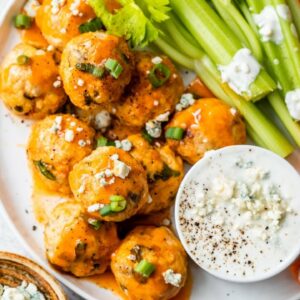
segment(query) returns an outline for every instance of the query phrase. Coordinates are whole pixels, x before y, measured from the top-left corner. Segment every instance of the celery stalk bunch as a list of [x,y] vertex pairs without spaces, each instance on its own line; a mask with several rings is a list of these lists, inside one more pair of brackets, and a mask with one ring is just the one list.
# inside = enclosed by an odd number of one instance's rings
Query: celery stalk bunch
[[[284,157],[292,152],[293,148],[288,140],[276,126],[271,119],[259,109],[268,101],[263,98],[268,97],[269,101],[296,144],[300,145],[300,128],[298,124],[291,116],[284,101],[285,93],[296,86],[297,79],[293,78],[300,76],[296,69],[299,63],[294,55],[283,75],[279,73],[280,67],[271,60],[265,46],[270,43],[262,41],[253,14],[258,13],[267,4],[278,2],[282,5],[285,1],[273,1],[212,0],[208,1],[202,0],[114,0],[121,4],[121,9],[110,12],[106,9],[105,0],[88,0],[90,4],[109,32],[116,35],[125,37],[133,47],[139,48],[154,44],[178,64],[185,68],[194,71],[216,96],[239,110],[246,120],[249,134],[256,143],[273,151]],[[247,50],[259,71],[249,84],[249,88],[246,92],[237,90],[228,82],[224,78],[223,70],[232,64],[238,55],[243,49]],[[282,31],[286,45],[280,49],[281,56],[276,55],[277,60],[291,58],[291,45],[297,46],[298,40],[295,35],[292,40],[289,34],[293,29],[288,29],[289,23],[281,21]],[[295,4],[292,10],[294,15],[300,14],[298,8]],[[282,91],[277,88],[287,86]],[[260,107],[256,106],[256,101],[260,103]],[[255,8],[253,7],[251,2],[255,2]],[[270,53],[275,55],[273,49]]]

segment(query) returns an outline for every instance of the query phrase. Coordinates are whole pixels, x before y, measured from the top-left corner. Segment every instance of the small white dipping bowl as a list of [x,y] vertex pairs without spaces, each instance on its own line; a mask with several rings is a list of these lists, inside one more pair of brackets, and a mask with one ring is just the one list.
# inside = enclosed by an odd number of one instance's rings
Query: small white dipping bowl
[[[300,254],[300,176],[288,162],[272,152],[258,147],[245,145],[246,146],[233,146],[210,152],[202,159],[194,165],[186,175],[180,187],[176,198],[175,211],[175,218],[176,228],[180,239],[185,249],[194,262],[200,267],[216,277],[233,282],[254,282],[267,279],[279,273],[288,267]],[[197,198],[207,200],[201,196],[202,190],[208,187],[219,175],[229,182],[233,179],[247,178],[248,175],[240,172],[251,172],[251,168],[247,171],[247,163],[252,164],[261,170],[269,172],[266,177],[261,177],[267,187],[274,183],[289,208],[285,217],[280,224],[280,228],[271,235],[268,226],[263,228],[258,236],[256,222],[252,223],[252,216],[242,230],[235,223],[250,215],[243,212],[235,217],[238,213],[234,209],[234,205],[231,197],[224,205],[228,204],[228,209],[220,206],[222,211],[227,211],[224,218],[219,221],[212,216],[214,212],[203,215],[200,206],[193,210],[199,202]],[[264,208],[261,213],[268,217],[267,209]],[[246,164],[241,167],[237,161],[242,161]],[[260,218],[261,222],[266,222],[266,219]],[[265,234],[270,234],[267,238]]]

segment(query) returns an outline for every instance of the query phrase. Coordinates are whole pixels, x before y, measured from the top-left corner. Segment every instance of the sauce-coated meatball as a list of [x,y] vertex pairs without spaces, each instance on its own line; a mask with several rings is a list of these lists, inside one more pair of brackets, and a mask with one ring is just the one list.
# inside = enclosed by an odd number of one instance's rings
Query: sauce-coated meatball
[[[185,284],[187,275],[187,258],[184,249],[180,243],[169,229],[165,227],[153,227],[149,226],[145,227],[140,226],[134,229],[125,239],[120,246],[112,256],[111,268],[118,283],[130,300],[165,300],[173,298]],[[140,272],[142,265],[148,265],[148,271],[150,263],[153,271],[149,276],[145,276]]]
[[166,131],[169,128],[182,128],[185,132],[183,139],[177,140],[169,138],[168,142],[172,149],[176,151],[181,157],[189,163],[193,164],[203,157],[206,151],[218,149],[227,146],[239,144],[244,144],[246,141],[246,134],[245,125],[241,118],[240,114],[233,108],[230,107],[218,99],[210,98],[199,100],[190,107],[180,112],[176,113],[172,120],[167,124]]
[[51,264],[64,271],[69,272],[78,277],[83,277],[98,274],[105,272],[110,263],[110,259],[111,255],[118,245],[119,241],[115,224],[102,222],[92,219],[87,218],[82,212],[82,208],[80,204],[71,202],[65,202],[60,204],[54,209],[48,222],[45,227],[44,235],[46,248],[47,257]]
[[0,78],[0,95],[5,104],[14,114],[25,117],[39,119],[57,111],[59,107],[63,105],[67,98],[62,87],[62,83],[59,78],[58,67],[55,60],[55,53],[52,51],[46,51],[38,49],[26,44],[18,44],[8,55],[4,60],[1,67]]
[[[143,127],[147,121],[151,120],[164,113],[174,111],[175,106],[184,90],[183,82],[180,75],[171,61],[166,56],[156,56],[155,54],[148,52],[136,52],[136,58],[137,64],[130,91],[124,96],[120,105],[116,106],[117,110],[116,115],[120,120],[123,123],[129,126]],[[153,84],[149,78],[149,73],[159,65],[163,65],[170,72],[167,80],[160,87],[154,87]],[[158,78],[160,78],[160,72],[158,69],[155,73]]]
[[[85,33],[71,40],[67,45],[63,52],[60,68],[60,72],[66,92],[75,106],[84,109],[93,109],[99,104],[104,104],[118,101],[122,94],[125,87],[130,83],[133,66],[133,56],[126,42],[121,38],[101,32]],[[112,72],[108,70],[113,67],[119,69]]]
[[76,199],[81,202],[91,217],[97,218],[107,221],[114,221],[119,222],[129,218],[136,214],[141,207],[145,204],[148,199],[148,188],[146,174],[141,164],[137,161],[129,154],[123,150],[112,147],[99,147],[90,155],[74,166],[69,178],[71,189]]
[[94,131],[84,123],[69,115],[54,115],[48,117],[43,120],[36,123],[32,128],[27,150],[29,160],[32,165],[34,174],[45,187],[49,191],[69,194],[70,190],[68,180],[68,176],[74,165],[92,152],[92,144],[94,136]]
[[150,197],[146,204],[142,208],[139,213],[144,214],[148,214],[169,207],[176,194],[183,177],[184,173],[183,163],[180,157],[175,155],[168,145],[162,146],[160,144],[152,145],[142,137],[141,134],[129,136],[128,139],[132,144],[132,149],[129,153],[141,163],[147,172],[147,181],[148,179]]
[[52,45],[61,50],[63,49],[69,40],[76,36],[80,35],[79,26],[95,18],[95,14],[92,8],[88,5],[86,0],[65,0],[61,1],[45,0],[42,5],[38,10],[37,14],[36,19],[37,24],[41,30],[48,43]]

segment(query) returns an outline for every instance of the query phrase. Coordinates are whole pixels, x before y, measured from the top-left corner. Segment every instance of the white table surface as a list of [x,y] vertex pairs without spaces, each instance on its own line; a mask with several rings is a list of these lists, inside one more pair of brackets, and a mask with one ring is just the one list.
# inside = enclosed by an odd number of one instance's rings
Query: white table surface
[[[10,227],[4,220],[4,219],[1,207],[0,208],[0,251],[5,251],[15,253],[29,258],[32,259],[32,258],[27,252],[21,244],[20,242],[14,234]],[[72,292],[67,288],[65,286],[64,288],[70,300],[83,300],[83,299]]]

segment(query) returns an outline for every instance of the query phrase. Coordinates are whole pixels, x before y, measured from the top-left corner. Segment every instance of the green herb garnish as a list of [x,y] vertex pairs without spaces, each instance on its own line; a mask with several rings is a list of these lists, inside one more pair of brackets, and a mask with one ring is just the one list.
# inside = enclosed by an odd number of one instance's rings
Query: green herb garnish
[[48,170],[47,166],[44,162],[40,160],[41,161],[35,161],[33,162],[35,166],[39,169],[40,173],[48,179],[54,181],[56,180],[56,178],[54,174],[50,171]]
[[87,22],[80,25],[79,27],[79,31],[80,33],[93,32],[97,31],[101,29],[102,29],[103,25],[100,19],[99,18],[95,18]]

